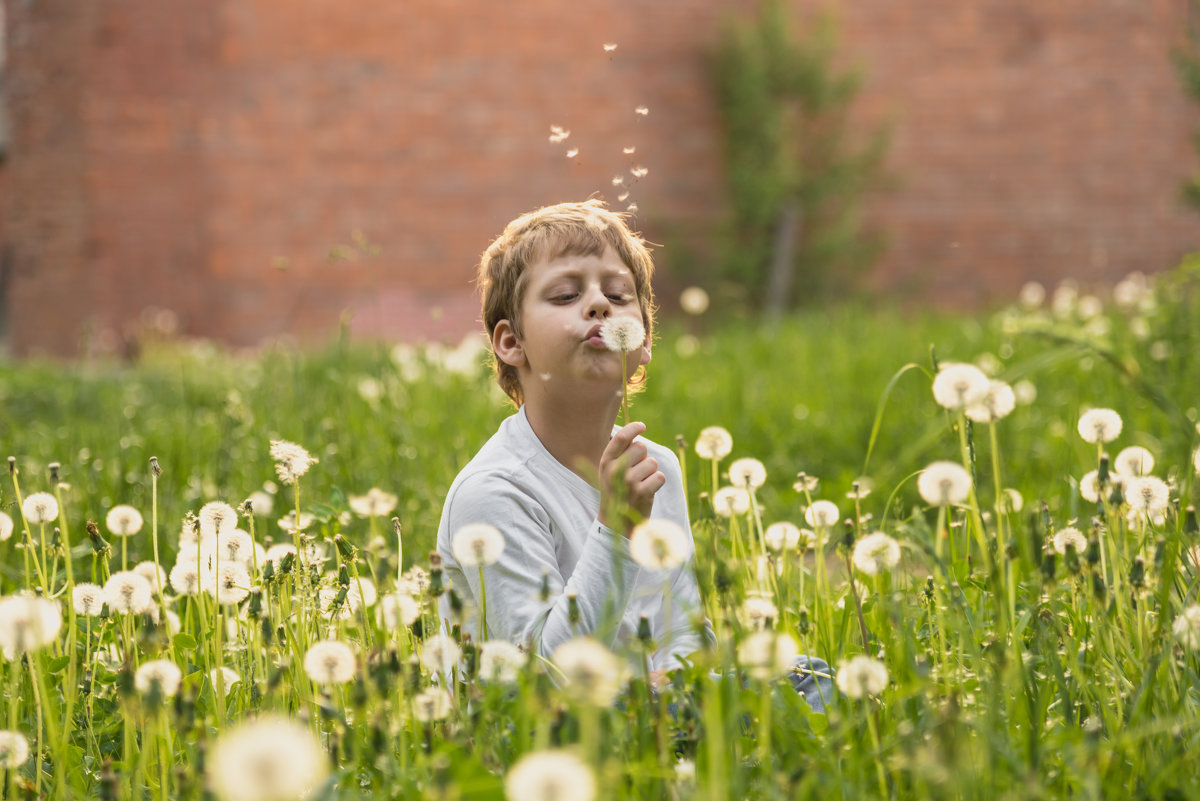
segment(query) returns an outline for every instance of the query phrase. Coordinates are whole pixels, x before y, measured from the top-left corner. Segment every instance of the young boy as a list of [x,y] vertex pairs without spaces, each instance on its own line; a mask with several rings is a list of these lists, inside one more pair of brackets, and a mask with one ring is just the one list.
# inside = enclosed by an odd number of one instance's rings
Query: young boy
[[[529,646],[549,657],[559,644],[589,633],[614,650],[632,657],[640,616],[647,615],[657,648],[650,665],[660,676],[702,645],[696,619],[702,607],[689,559],[679,568],[661,572],[642,569],[631,559],[628,540],[635,522],[644,517],[667,518],[688,532],[689,550],[694,552],[678,460],[671,450],[641,437],[643,422],[614,427],[626,383],[639,384],[650,358],[654,305],[650,281],[654,265],[644,242],[630,231],[621,216],[594,200],[546,207],[515,219],[483,254],[477,280],[482,293],[483,321],[491,341],[500,386],[519,408],[456,477],[446,499],[437,537],[446,575],[468,608],[463,630],[478,638],[481,591],[479,569],[458,565],[450,548],[454,534],[466,524],[489,523],[502,533],[505,547],[497,562],[485,567],[487,636]],[[606,319],[625,316],[638,318],[647,332],[642,346],[626,354],[626,373],[622,374],[622,354],[607,349],[598,334]],[[452,620],[448,599],[443,595],[440,617]]]

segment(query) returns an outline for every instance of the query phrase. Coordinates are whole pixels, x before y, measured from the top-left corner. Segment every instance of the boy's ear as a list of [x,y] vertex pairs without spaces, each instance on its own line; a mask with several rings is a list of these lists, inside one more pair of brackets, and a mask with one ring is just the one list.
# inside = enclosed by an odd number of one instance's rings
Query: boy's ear
[[512,324],[509,320],[504,319],[499,321],[493,329],[492,340],[492,347],[495,354],[500,361],[514,367],[519,367],[527,364],[522,344],[517,336]]
[[640,352],[639,364],[645,366],[651,361],[652,337],[648,331]]

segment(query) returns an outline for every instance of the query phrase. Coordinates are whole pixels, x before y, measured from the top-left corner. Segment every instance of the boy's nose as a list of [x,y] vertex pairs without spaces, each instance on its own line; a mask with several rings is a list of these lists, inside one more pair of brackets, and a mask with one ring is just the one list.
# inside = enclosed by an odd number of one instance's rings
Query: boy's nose
[[588,314],[589,318],[595,318],[599,317],[606,318],[611,316],[611,304],[606,295],[602,292],[593,292],[588,303]]

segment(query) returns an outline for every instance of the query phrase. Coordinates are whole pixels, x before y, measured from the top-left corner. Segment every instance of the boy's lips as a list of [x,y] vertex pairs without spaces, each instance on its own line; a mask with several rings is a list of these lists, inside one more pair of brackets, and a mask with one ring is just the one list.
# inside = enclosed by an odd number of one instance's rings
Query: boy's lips
[[591,327],[583,338],[586,343],[599,347],[606,347],[600,335],[600,333],[602,326],[598,324]]

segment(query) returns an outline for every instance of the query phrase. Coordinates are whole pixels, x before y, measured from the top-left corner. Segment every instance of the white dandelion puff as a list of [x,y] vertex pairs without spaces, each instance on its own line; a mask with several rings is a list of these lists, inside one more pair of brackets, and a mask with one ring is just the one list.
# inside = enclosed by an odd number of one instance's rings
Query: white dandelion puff
[[1195,651],[1200,649],[1200,605],[1192,605],[1183,610],[1172,624],[1172,633],[1184,648]]
[[884,532],[874,532],[863,537],[856,542],[852,555],[852,562],[855,568],[866,575],[871,576],[890,571],[896,567],[901,557],[901,550],[898,542]]
[[62,614],[59,602],[37,596],[21,594],[0,598],[0,648],[10,662],[20,655],[38,650],[54,642],[62,624]]
[[306,673],[314,683],[324,685],[343,684],[353,679],[357,666],[354,652],[348,644],[339,640],[330,639],[317,642],[306,651],[303,664]]
[[1142,476],[1149,475],[1153,470],[1155,463],[1154,455],[1146,448],[1134,445],[1124,448],[1118,453],[1113,462],[1113,466],[1118,473],[1129,476]]
[[635,350],[643,346],[646,336],[644,327],[640,318],[631,316],[608,317],[602,325],[600,331],[600,336],[606,348],[611,351],[626,352]]
[[849,698],[858,699],[869,696],[878,696],[888,687],[889,677],[886,666],[880,661],[866,655],[859,655],[840,665],[836,673],[836,683],[839,690]]
[[231,687],[236,683],[240,681],[240,677],[238,673],[229,667],[222,666],[219,668],[213,668],[208,675],[211,684],[216,687],[219,678],[223,681],[224,689],[228,692]]
[[12,535],[14,528],[14,520],[7,514],[0,511],[0,542],[8,540]]
[[650,518],[635,526],[629,540],[630,555],[638,565],[653,570],[673,569],[683,563],[689,555],[688,540],[687,534],[677,523],[661,518]]
[[200,583],[199,564],[195,561],[184,558],[177,561],[169,575],[170,584],[177,594],[183,596],[194,596],[200,591]]
[[422,643],[420,651],[420,662],[430,673],[449,673],[457,667],[462,654],[461,648],[452,637],[442,634],[437,634],[428,638]]
[[24,764],[29,759],[30,753],[30,746],[25,736],[19,732],[11,730],[0,730],[0,770],[15,770]]
[[441,687],[428,687],[413,697],[413,713],[417,721],[424,723],[429,723],[445,719],[450,713],[453,707],[453,701],[448,691]]
[[1114,440],[1121,432],[1123,425],[1120,415],[1112,409],[1095,408],[1082,413],[1078,423],[1078,432],[1085,441],[1091,443],[1104,443]]
[[694,449],[698,456],[703,459],[714,460],[718,461],[726,457],[732,451],[733,441],[731,434],[725,429],[719,426],[711,426],[702,429],[697,437]]
[[779,552],[797,547],[801,539],[801,530],[794,523],[783,521],[774,523],[768,526],[764,533],[764,539],[767,547],[774,551]]
[[713,496],[714,511],[721,517],[730,517],[744,515],[750,511],[751,503],[749,494],[746,490],[739,487],[721,487]]
[[757,596],[750,596],[742,603],[739,616],[744,625],[754,630],[764,630],[773,626],[774,622],[778,620],[779,616],[778,610],[774,603],[765,597]]
[[1074,549],[1077,555],[1083,556],[1088,544],[1086,538],[1078,528],[1068,526],[1060,529],[1053,535],[1051,542],[1053,548],[1058,554],[1066,556],[1068,549]]
[[178,690],[182,677],[182,670],[173,662],[164,658],[143,663],[136,672],[134,678],[134,683],[138,692],[143,695],[149,694],[155,686],[162,696],[166,698],[174,697]]
[[595,777],[591,769],[582,759],[570,752],[561,750],[548,750],[526,754],[515,763],[503,780],[507,801],[593,801],[597,791]]
[[933,506],[944,506],[961,504],[968,498],[971,486],[971,475],[959,464],[947,461],[938,461],[930,464],[923,470],[918,478],[918,491],[925,502]]
[[306,726],[288,719],[271,715],[264,715],[234,727],[216,741],[207,771],[210,788],[224,801],[297,801],[308,797],[320,787],[329,771],[328,756],[317,739]]
[[1157,516],[1164,513],[1169,503],[1169,488],[1166,482],[1154,476],[1136,476],[1125,481],[1123,489],[1125,499],[1133,511],[1146,515]]
[[964,409],[981,401],[988,391],[989,380],[986,374],[974,365],[963,363],[945,363],[935,377],[932,387],[933,394],[937,403],[947,409],[954,410]]
[[318,607],[321,615],[327,619],[350,620],[361,606],[361,601],[357,589],[352,585],[346,588],[345,596],[341,598],[341,586],[324,586],[318,589]]
[[480,649],[479,674],[482,679],[502,683],[514,683],[529,658],[518,646],[506,641],[493,639],[485,642]]
[[499,559],[505,548],[505,540],[500,531],[492,525],[484,523],[466,524],[457,530],[452,539],[452,552],[456,561],[463,567],[479,567],[493,564]]
[[756,489],[765,483],[766,475],[766,470],[762,462],[756,459],[747,457],[735,460],[729,467],[729,475],[730,481],[734,486],[746,489]]
[[111,611],[122,614],[144,614],[153,606],[153,590],[149,581],[143,576],[132,571],[119,571],[110,575],[104,586],[106,600]]
[[314,515],[305,512],[301,512],[298,519],[299,525],[297,528],[297,517],[295,511],[293,510],[288,512],[285,516],[277,521],[280,528],[290,533],[294,532],[298,528],[302,531],[308,528],[315,520]]
[[58,518],[59,512],[59,507],[55,496],[45,492],[35,492],[25,498],[22,507],[25,519],[31,524],[42,524],[51,522]]
[[[1092,503],[1097,503],[1101,501],[1098,470],[1091,470],[1079,479],[1079,490],[1081,497]],[[1108,476],[1108,482],[1110,486],[1122,486],[1126,477],[1114,472],[1110,472]]]
[[103,588],[97,584],[84,582],[75,585],[72,591],[72,604],[76,614],[87,617],[100,616],[105,602],[105,596]]
[[266,563],[271,563],[273,570],[277,571],[280,569],[282,560],[289,554],[299,555],[297,550],[293,544],[287,543],[279,543],[273,545],[266,550],[264,558],[259,568],[265,567]]
[[216,538],[216,546],[219,551],[218,561],[236,561],[248,565],[255,554],[253,541],[247,531],[235,529],[223,530]]
[[739,644],[737,654],[739,663],[754,678],[765,680],[786,674],[790,670],[799,654],[799,646],[790,634],[772,631],[759,631],[749,636]]
[[113,536],[125,537],[135,535],[140,531],[144,524],[143,516],[136,508],[126,505],[120,505],[113,507],[106,515],[106,527]]
[[839,522],[840,512],[837,506],[833,502],[825,500],[819,500],[814,502],[805,510],[805,519],[807,523],[815,528],[829,528],[834,526]]
[[168,576],[162,567],[153,561],[148,560],[139,563],[132,568],[133,572],[139,574],[149,582],[153,591],[161,592],[167,585]]
[[255,516],[264,517],[270,517],[272,513],[274,505],[274,500],[273,496],[263,491],[259,490],[251,493],[246,501],[250,506],[251,514]]
[[212,591],[218,603],[222,605],[233,605],[241,603],[249,594],[251,581],[249,573],[245,565],[239,562],[220,562]]
[[1013,388],[1005,382],[997,380],[990,380],[986,391],[981,399],[965,409],[966,416],[976,423],[991,423],[1003,418],[1013,411],[1016,401]]
[[199,533],[201,537],[217,537],[224,531],[236,528],[238,523],[238,516],[236,510],[226,502],[214,501],[204,504],[199,513]]
[[318,459],[313,457],[301,446],[291,442],[280,440],[271,440],[269,451],[271,458],[276,461],[276,472],[281,482],[286,485],[291,485],[298,478],[306,473],[312,465],[317,463]]
[[565,681],[566,690],[579,699],[601,707],[610,705],[615,699],[622,685],[622,666],[616,656],[603,645],[590,637],[577,637],[561,644],[554,651],[552,661],[562,674]]
[[394,630],[409,626],[420,617],[420,606],[410,594],[399,591],[382,596],[379,601],[379,608],[377,612],[381,624],[387,629]]
[[353,512],[363,517],[375,517],[389,515],[397,507],[398,497],[374,486],[363,495],[350,497],[348,502]]

